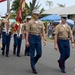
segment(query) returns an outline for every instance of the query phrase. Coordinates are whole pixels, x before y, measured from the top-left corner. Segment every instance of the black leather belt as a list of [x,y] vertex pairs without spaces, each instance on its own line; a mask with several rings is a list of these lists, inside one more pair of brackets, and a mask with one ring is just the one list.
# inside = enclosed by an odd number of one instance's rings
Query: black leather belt
[[64,37],[66,38],[60,38],[60,37],[57,39],[68,40],[68,38]]
[[29,33],[31,34],[29,35],[33,35],[40,36],[40,34]]

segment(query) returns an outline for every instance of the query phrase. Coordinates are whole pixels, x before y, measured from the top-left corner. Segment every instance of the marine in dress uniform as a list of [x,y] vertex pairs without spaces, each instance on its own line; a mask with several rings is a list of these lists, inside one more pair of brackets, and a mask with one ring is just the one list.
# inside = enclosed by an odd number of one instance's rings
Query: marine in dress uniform
[[2,55],[4,55],[5,53],[5,48],[6,46],[6,57],[9,57],[9,50],[11,37],[11,32],[12,28],[11,30],[11,25],[9,21],[8,20],[10,15],[6,14],[6,16],[4,20],[3,19],[3,23],[2,26],[3,24],[2,33],[2,47],[3,45],[2,50]]
[[2,31],[2,27],[1,24],[2,26],[2,21],[0,19],[0,40],[1,38]]
[[74,40],[75,43],[75,22],[74,20],[74,25],[72,29]]
[[69,39],[67,38],[70,38],[72,43],[72,47],[74,47],[74,41],[71,28],[70,27],[66,22],[67,15],[61,15],[61,23],[60,24],[56,26],[54,34],[54,48],[57,49],[57,45],[58,46],[60,54],[60,57],[58,61],[59,65],[60,68],[62,73],[66,73],[65,68],[65,62],[70,56],[70,48]]
[[[31,16],[28,15],[26,18],[26,23],[24,24],[25,36],[26,38],[26,26],[31,19]],[[29,52],[29,47],[27,46],[25,46],[25,50],[24,54],[25,56],[29,56],[30,55]]]
[[[22,40],[24,32],[23,31],[23,24],[21,22],[20,26],[18,23],[17,26],[18,24],[17,29],[14,33],[14,45],[13,54],[18,56],[19,57],[20,57],[20,53]],[[15,23],[15,25],[16,25],[16,24]],[[17,51],[16,52],[16,50],[17,50]]]
[[[35,68],[35,66],[37,62],[41,56],[42,54],[42,50],[41,37],[40,35],[43,34],[44,40],[44,46],[46,44],[46,40],[44,28],[43,22],[39,20],[39,11],[37,10],[33,10],[33,20],[29,21],[28,25],[26,27],[26,45],[29,46],[30,46],[30,59],[32,71],[34,74],[37,74],[37,72]],[[29,35],[29,39],[28,41],[28,37]],[[36,50],[36,54],[35,56],[35,52]]]

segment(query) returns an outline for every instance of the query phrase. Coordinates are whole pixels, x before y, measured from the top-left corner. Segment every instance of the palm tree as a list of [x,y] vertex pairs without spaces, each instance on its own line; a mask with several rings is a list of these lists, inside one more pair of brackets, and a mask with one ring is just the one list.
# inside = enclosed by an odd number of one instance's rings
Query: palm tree
[[[41,4],[39,4],[39,1],[36,3],[36,0],[32,0],[32,2],[29,3],[29,5],[27,3],[25,3],[25,11],[24,11],[24,16],[23,16],[25,18],[27,15],[32,15],[32,12],[34,9],[39,9],[41,5]],[[18,9],[20,5],[20,0],[15,0],[13,2],[11,10],[14,12],[12,14],[13,16],[16,16],[17,13],[18,12]],[[41,9],[40,13],[42,13],[44,11],[44,8]],[[35,4],[37,4],[35,5]]]
[[14,0],[12,5],[11,10],[14,10],[12,11],[17,12],[20,5],[20,0]]
[[32,3],[30,3],[31,7],[30,8],[30,15],[32,15],[32,11],[34,10],[35,4],[37,0],[32,0]]
[[20,0],[14,0],[12,4],[12,6],[10,10],[11,10],[11,16],[9,17],[14,18],[15,18],[16,15],[18,11],[18,9],[20,5]]
[[[38,3],[40,2],[38,1],[35,6],[33,1],[29,3],[29,7],[27,3],[26,5],[27,6],[25,6],[29,15],[32,15],[32,11],[34,10],[38,10],[42,4]],[[40,11],[41,14],[44,10],[44,8],[41,8]],[[33,5],[34,5],[34,6],[33,7]]]
[[46,2],[46,6],[49,6],[50,9],[53,5],[53,2],[48,0]]

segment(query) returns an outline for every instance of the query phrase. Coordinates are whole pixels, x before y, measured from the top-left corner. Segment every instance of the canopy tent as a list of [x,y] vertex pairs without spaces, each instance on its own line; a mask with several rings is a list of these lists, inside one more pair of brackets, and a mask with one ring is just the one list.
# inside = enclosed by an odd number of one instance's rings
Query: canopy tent
[[44,11],[42,14],[57,14],[65,8],[66,7],[55,7]]
[[58,14],[68,14],[66,15],[70,14],[68,15],[72,14],[75,14],[75,5],[72,6],[68,7],[67,7],[60,11]]
[[1,18],[0,16],[0,20],[3,20],[5,18]]
[[[58,15],[52,14],[54,15],[49,15],[40,19],[40,20],[45,21],[52,21],[56,23],[60,23],[60,21],[61,17]],[[68,20],[66,21],[71,27],[74,26],[74,21],[70,19],[66,19]]]
[[[14,19],[9,19],[11,23],[12,22],[16,22],[16,20]],[[5,18],[1,18],[0,16],[0,20],[3,20]]]
[[40,19],[40,20],[45,21],[49,21],[60,20],[60,16],[58,15],[52,14],[54,15],[49,15],[45,17],[41,18]]
[[[67,19],[66,21],[71,27],[74,26],[74,21],[70,19]],[[60,20],[55,20],[54,23],[60,23]]]
[[9,19],[11,23],[12,22],[16,22],[16,20],[14,19]]
[[71,14],[75,14],[75,5],[67,7],[55,7],[44,11],[42,14],[60,14],[58,15],[65,14],[70,15]]

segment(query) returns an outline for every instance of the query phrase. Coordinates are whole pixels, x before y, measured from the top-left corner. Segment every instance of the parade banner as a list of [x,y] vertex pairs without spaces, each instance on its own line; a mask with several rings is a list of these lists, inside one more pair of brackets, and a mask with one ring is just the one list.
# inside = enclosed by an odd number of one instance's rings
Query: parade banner
[[21,0],[20,5],[16,18],[16,22],[17,22],[15,26],[15,32],[18,28],[18,27],[22,21],[22,17],[24,12],[25,4],[25,0]]
[[7,0],[5,0],[0,0],[0,2],[3,2]]

